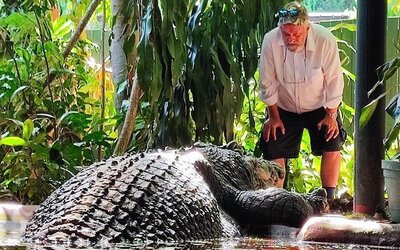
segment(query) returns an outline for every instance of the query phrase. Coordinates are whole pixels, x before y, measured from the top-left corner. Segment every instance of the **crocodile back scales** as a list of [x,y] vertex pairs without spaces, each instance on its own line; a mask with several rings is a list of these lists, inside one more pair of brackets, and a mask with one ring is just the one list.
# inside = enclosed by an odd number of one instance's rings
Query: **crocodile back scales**
[[113,158],[88,167],[68,181],[53,193],[39,208],[27,227],[24,236],[29,241],[74,241],[83,239],[92,242],[97,242],[104,237],[110,242],[131,242],[139,240],[161,240],[166,241],[208,239],[238,234],[237,230],[227,221],[222,217],[217,203],[203,179],[196,171],[192,164],[196,161],[204,161],[203,156],[195,150],[185,152],[171,151],[144,153]]

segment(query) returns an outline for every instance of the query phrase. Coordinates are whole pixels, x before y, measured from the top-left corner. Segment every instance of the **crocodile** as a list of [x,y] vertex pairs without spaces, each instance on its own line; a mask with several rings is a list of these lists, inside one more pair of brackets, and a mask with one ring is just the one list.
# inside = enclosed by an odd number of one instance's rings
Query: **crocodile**
[[47,243],[52,242],[72,242],[85,241],[94,246],[104,239],[111,243],[129,243],[141,241],[163,242],[201,240],[241,236],[251,234],[261,235],[266,225],[277,224],[300,227],[307,218],[326,209],[326,193],[323,188],[306,195],[300,194],[274,187],[278,179],[283,177],[279,166],[272,162],[245,155],[237,150],[210,145],[202,146],[176,150],[170,149],[150,152],[132,153],[117,157],[113,157],[85,168],[53,192],[40,206],[26,227],[23,237],[25,242]]

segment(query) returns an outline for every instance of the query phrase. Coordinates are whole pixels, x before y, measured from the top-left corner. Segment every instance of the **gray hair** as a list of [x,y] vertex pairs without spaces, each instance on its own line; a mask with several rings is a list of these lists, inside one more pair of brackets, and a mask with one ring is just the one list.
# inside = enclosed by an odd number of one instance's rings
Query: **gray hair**
[[[285,7],[277,12],[276,17],[279,17],[278,26],[283,25],[281,24],[291,23],[297,25],[301,25],[305,24],[309,22],[308,12],[306,8],[300,3],[295,1],[289,3],[285,5]],[[294,10],[294,15],[293,13]]]

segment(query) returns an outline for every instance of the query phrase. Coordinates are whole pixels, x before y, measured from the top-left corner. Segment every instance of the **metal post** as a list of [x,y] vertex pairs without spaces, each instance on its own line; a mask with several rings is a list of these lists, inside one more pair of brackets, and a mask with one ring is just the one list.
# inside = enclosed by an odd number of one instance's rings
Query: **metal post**
[[369,214],[373,214],[375,210],[378,206],[382,208],[384,201],[384,186],[381,162],[384,156],[384,151],[383,144],[385,119],[384,114],[384,104],[383,100],[379,103],[375,112],[368,123],[363,129],[359,129],[359,119],[362,108],[372,100],[384,92],[384,86],[376,91],[372,97],[368,98],[367,93],[377,81],[377,77],[376,68],[385,62],[385,42],[387,11],[387,0],[357,0],[357,59],[355,105],[356,110],[355,129],[355,190],[354,211]]

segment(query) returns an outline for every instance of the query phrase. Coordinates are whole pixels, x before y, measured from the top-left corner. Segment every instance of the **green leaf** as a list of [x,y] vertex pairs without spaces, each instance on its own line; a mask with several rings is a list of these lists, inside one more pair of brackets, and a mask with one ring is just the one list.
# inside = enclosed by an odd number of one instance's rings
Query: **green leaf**
[[355,75],[343,67],[342,68],[343,74],[347,77],[352,81],[355,82]]
[[385,92],[375,99],[373,100],[368,104],[364,107],[362,109],[359,121],[359,127],[360,129],[364,128],[367,123],[370,119],[376,108],[379,100],[385,96],[387,92]]
[[52,33],[53,37],[60,38],[61,38],[72,32],[74,25],[74,24],[70,19],[69,21],[67,14],[56,19],[53,24],[53,31]]
[[151,3],[147,6],[147,12],[142,21],[142,29],[141,33],[142,35],[139,43],[139,47],[141,47],[141,45],[144,49],[146,48],[149,41],[151,30],[152,32],[152,15],[153,7]]
[[163,21],[165,17],[164,12],[164,8],[166,4],[166,1],[157,1],[157,6],[160,13],[161,21]]
[[30,119],[28,119],[24,122],[23,127],[23,139],[27,141],[29,141],[30,138],[32,134],[34,128],[34,124],[32,120]]
[[2,139],[0,139],[0,145],[15,146],[26,146],[28,143],[23,139],[19,137],[15,137],[9,136],[11,137],[6,137]]
[[10,99],[11,101],[19,92],[23,92],[22,91],[29,88],[29,86],[25,86],[27,85],[23,86],[22,86],[15,90]]
[[213,48],[209,53],[211,54],[215,67],[215,72],[217,77],[225,87],[228,87],[231,83],[229,78],[224,71],[222,67],[216,51]]
[[23,122],[20,121],[15,119],[7,118],[7,120],[11,121],[17,125],[23,127]]
[[136,30],[129,35],[123,45],[123,51],[124,51],[126,55],[130,55],[137,47],[136,39],[137,33],[137,32]]
[[400,94],[396,94],[389,102],[386,107],[385,110],[392,118],[396,120],[399,116],[400,106]]
[[139,83],[141,88],[145,91],[146,91],[151,87],[151,83],[154,72],[153,74],[152,70],[148,70],[148,69],[153,68],[154,61],[153,50],[155,54],[156,52],[152,44],[153,43],[149,43],[147,47],[148,47],[146,52],[146,50],[141,50],[139,53],[140,57],[137,70],[138,71]]
[[352,52],[356,53],[356,49],[347,41],[339,39],[337,39],[337,43],[339,44],[343,44],[347,47],[345,48],[350,48],[348,49],[352,50]]
[[240,82],[240,75],[241,73],[238,65],[234,60],[232,53],[230,52],[228,43],[219,35],[218,34],[217,39],[220,44],[220,47],[224,53],[224,55],[225,59],[229,62],[231,74],[233,78],[235,83],[239,84]]
[[390,150],[389,149],[395,140],[397,140],[400,130],[400,94],[396,94],[390,101],[388,105],[387,105],[385,109],[388,114],[395,120],[394,124],[384,140],[384,145],[386,150]]
[[139,83],[141,88],[145,91],[150,87],[152,79],[152,72],[148,69],[153,67],[153,62],[154,58],[153,53],[157,53],[156,52],[153,45],[150,40],[150,34],[152,30],[152,3],[150,2],[146,10],[146,14],[142,23],[142,28],[140,41],[138,45],[138,55],[140,59],[138,65],[138,69]]
[[395,123],[389,132],[384,140],[384,144],[385,150],[389,150],[389,149],[393,143],[393,142],[397,140],[400,130],[400,121],[398,118],[395,122]]
[[45,42],[44,46],[49,59],[51,59],[51,62],[54,63],[61,64],[64,62],[64,58],[60,51],[60,50],[56,45],[55,43],[48,41],[46,42]]
[[19,12],[15,12],[9,15],[10,16],[0,18],[0,27],[2,27],[6,30],[13,29],[18,30],[18,32],[15,32],[12,41],[14,42],[18,42],[24,39],[28,34],[28,36],[36,33],[35,32],[36,24],[34,15],[32,12],[27,14]]
[[66,121],[70,116],[79,115],[80,113],[76,111],[70,111],[66,113],[65,113],[61,116],[59,120],[59,124],[63,123],[65,119]]
[[374,92],[377,87],[382,85],[384,81],[388,80],[389,78],[393,76],[393,74],[397,72],[397,71],[400,66],[400,57],[397,57],[385,63],[379,67],[377,69],[378,76],[379,80],[372,88],[368,93],[368,97],[369,96]]
[[39,113],[35,116],[38,118],[47,118],[51,120],[55,120],[56,119],[53,115],[45,113]]
[[334,26],[329,28],[329,29],[331,32],[339,29],[346,29],[353,32],[357,30],[357,28],[356,24],[354,24],[343,22],[342,22],[338,23],[338,24]]
[[28,76],[30,72],[31,58],[31,54],[24,48],[19,47],[15,49],[17,50],[15,51],[19,54],[18,55],[22,57],[24,61],[24,65],[26,68],[26,75]]
[[152,74],[151,93],[152,98],[152,102],[158,102],[160,98],[159,98],[161,94],[163,89],[162,72],[162,65],[160,61],[160,57],[157,52],[158,51],[154,51],[154,57]]
[[125,91],[127,90],[128,82],[129,81],[125,80],[121,83],[119,83],[117,84],[118,88],[117,93],[119,95]]
[[246,27],[251,27],[254,25],[254,21],[256,17],[254,14],[255,12],[256,14],[256,1],[247,1],[246,4],[246,6],[242,5],[242,8],[244,16],[244,20]]
[[95,131],[95,132],[88,134],[83,138],[83,141],[88,142],[101,142],[106,140],[107,136],[103,131]]

